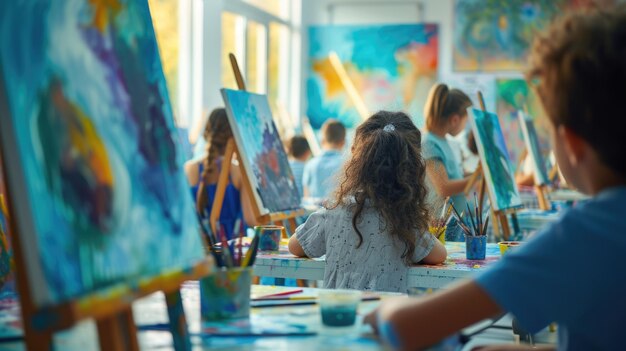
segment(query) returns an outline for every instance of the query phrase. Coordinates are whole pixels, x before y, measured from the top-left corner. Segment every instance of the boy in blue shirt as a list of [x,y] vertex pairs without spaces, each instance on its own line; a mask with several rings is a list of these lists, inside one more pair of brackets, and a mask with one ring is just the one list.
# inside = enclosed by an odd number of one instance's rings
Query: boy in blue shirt
[[342,151],[345,144],[346,130],[345,126],[340,122],[334,119],[329,119],[323,125],[321,129],[322,138],[321,142],[321,146],[323,150],[322,154],[311,159],[305,166],[303,176],[304,197],[318,198],[323,200],[328,199],[338,185],[338,177],[344,162]]
[[[538,92],[553,127],[551,134],[558,163],[568,181],[580,190],[593,196],[591,200],[570,210],[563,217],[479,276],[447,290],[422,299],[407,299],[385,303],[366,318],[389,344],[399,349],[414,350],[433,344],[464,327],[502,312],[511,312],[526,330],[532,333],[540,330],[552,322],[558,322],[558,350],[611,350],[624,349],[626,345],[622,330],[626,322],[626,261],[622,256],[626,250],[626,138],[622,135],[626,130],[626,121],[622,97],[626,96],[626,6],[585,13],[570,14],[556,23],[535,41],[530,61],[529,80],[537,82]],[[505,349],[520,349],[524,346],[514,345]]]
[[304,168],[312,153],[307,140],[303,135],[296,135],[290,138],[286,144],[287,152],[288,150],[289,163],[296,182],[296,185],[302,199],[303,196],[303,176]]

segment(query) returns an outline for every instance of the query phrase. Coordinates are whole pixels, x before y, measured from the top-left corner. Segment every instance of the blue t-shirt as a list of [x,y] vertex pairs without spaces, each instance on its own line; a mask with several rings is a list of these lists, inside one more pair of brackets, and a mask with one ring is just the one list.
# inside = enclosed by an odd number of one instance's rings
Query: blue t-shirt
[[290,166],[295,179],[296,186],[299,192],[301,197],[303,197],[303,174],[306,163],[298,160],[292,160],[290,161],[289,162]]
[[[425,161],[437,161],[442,163],[449,180],[455,180],[462,179],[464,174],[460,162],[457,158],[449,143],[446,139],[431,133],[425,133],[422,142],[422,156]],[[443,199],[432,188],[432,186],[428,180],[429,192],[426,200],[436,214],[440,213],[441,207],[443,204]],[[446,240],[451,241],[463,241],[462,232],[459,227],[455,225],[456,221],[452,221],[448,227],[446,234]],[[465,195],[461,193],[456,195],[450,196],[456,209],[461,213],[466,207]]]
[[476,278],[476,282],[504,309],[514,314],[525,329],[532,333],[537,332],[552,322],[558,322],[559,350],[615,350],[624,348],[623,327],[626,323],[626,260],[623,255],[626,251],[626,186],[606,190],[584,203],[571,209],[559,220],[544,230],[515,251],[507,254],[502,260]]
[[341,152],[333,150],[326,150],[323,154],[308,161],[304,168],[303,177],[303,187],[308,188],[308,196],[317,198],[328,199],[335,190],[338,184],[338,179],[344,160]]

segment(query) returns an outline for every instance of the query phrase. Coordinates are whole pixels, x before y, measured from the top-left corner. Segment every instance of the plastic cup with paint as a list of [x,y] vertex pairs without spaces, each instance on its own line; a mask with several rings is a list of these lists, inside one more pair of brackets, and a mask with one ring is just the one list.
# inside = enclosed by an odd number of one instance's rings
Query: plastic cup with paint
[[439,227],[437,227],[429,226],[429,232],[435,236],[444,246],[446,243],[445,235],[446,235],[447,226]]
[[361,302],[362,292],[357,290],[321,290],[319,293],[319,302],[322,322],[325,326],[332,327],[346,327],[354,325],[356,320],[359,303]]
[[501,255],[503,256],[508,252],[513,250],[520,245],[521,245],[521,242],[517,241],[503,241],[498,243]]
[[238,318],[244,318],[249,316],[250,306],[250,294],[252,282],[252,267],[235,267],[230,269],[224,268],[220,269],[208,276],[200,279],[200,299],[201,317],[202,321],[215,321]]
[[255,233],[256,231],[259,236],[259,251],[264,252],[278,252],[279,250],[281,237],[284,231],[285,230],[283,226],[269,225],[264,225],[260,226],[254,226]]

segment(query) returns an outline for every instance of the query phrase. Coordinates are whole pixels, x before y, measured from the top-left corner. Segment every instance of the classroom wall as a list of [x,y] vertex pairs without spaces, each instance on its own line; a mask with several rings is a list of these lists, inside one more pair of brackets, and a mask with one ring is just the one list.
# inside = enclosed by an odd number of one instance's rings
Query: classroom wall
[[[497,74],[476,72],[468,73],[452,72],[452,60],[454,0],[341,0],[304,0],[302,6],[303,41],[302,46],[302,67],[305,74],[301,83],[301,111],[303,116],[306,111],[306,72],[308,68],[308,48],[307,27],[313,25],[348,24],[386,24],[409,23],[435,23],[439,25],[439,54],[438,79],[452,85],[461,86],[491,84],[498,77],[522,77],[522,72],[498,72]],[[487,109],[495,111],[495,97],[490,98],[486,96]]]

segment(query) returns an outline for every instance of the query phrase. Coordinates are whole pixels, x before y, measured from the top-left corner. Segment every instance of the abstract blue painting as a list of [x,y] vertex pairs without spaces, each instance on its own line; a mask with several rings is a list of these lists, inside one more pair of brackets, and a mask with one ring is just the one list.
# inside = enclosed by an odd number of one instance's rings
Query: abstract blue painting
[[268,101],[266,96],[236,90],[222,89],[222,94],[224,99],[229,120],[243,163],[254,192],[254,196],[262,214],[292,210],[300,207],[300,196],[296,186],[295,179],[291,170],[285,150],[274,122]]
[[204,257],[196,217],[182,170],[182,156],[176,141],[176,131],[147,2],[139,0],[68,0],[60,1],[23,0],[0,2],[0,119],[3,149],[13,151],[6,159],[8,177],[16,187],[12,192],[23,242],[30,243],[24,249],[34,302],[38,305],[62,302],[122,282],[130,283],[175,269],[188,268]]
[[363,121],[346,92],[339,77],[330,64],[329,55],[332,51],[336,53],[369,112],[373,113],[379,110],[402,110],[407,112],[419,126],[423,125],[423,108],[429,89],[436,82],[438,62],[438,27],[434,24],[404,24],[400,25],[365,25],[317,26],[309,28],[309,72],[307,80],[307,115],[313,128],[318,130],[327,118],[337,118],[349,128],[357,126]]
[[488,188],[493,209],[497,211],[520,207],[522,203],[518,189],[514,179],[514,175],[501,127],[497,115],[489,112],[485,112],[472,108],[467,108],[480,157],[484,176]]

